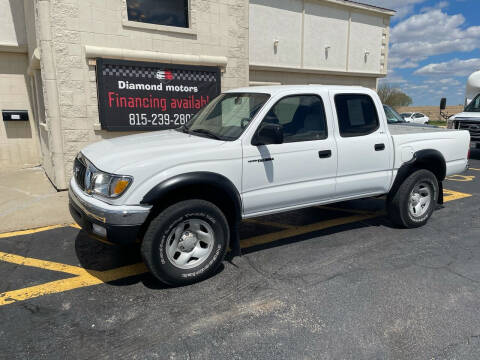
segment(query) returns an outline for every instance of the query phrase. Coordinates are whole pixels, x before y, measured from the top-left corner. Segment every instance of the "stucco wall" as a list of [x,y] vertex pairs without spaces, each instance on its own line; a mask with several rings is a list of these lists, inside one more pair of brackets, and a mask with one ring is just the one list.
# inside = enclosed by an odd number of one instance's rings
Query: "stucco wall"
[[222,89],[248,85],[248,1],[228,0],[192,0],[190,5],[192,29],[186,33],[143,28],[134,24],[126,24],[125,0],[37,0],[37,4],[47,10],[40,13],[38,21],[42,22],[39,32],[42,51],[42,76],[46,90],[46,98],[47,123],[60,119],[61,144],[63,148],[63,163],[65,171],[65,180],[59,175],[50,177],[59,188],[64,188],[70,176],[74,157],[81,148],[94,141],[115,136],[126,135],[126,133],[113,133],[99,130],[95,66],[90,64],[85,55],[85,45],[180,54],[223,56],[228,58],[227,66],[222,75]]
[[389,32],[390,12],[383,12],[361,7],[359,4],[341,3],[324,0],[250,0],[250,64],[255,66],[274,67],[354,73],[371,74],[377,77],[386,73]]
[[29,96],[27,90],[27,79],[26,75],[27,63],[27,57],[25,54],[13,53],[0,53],[0,110],[28,110],[30,121],[3,121],[0,117],[0,165],[2,168],[7,167],[21,167],[39,165],[39,158],[34,126],[30,109]]

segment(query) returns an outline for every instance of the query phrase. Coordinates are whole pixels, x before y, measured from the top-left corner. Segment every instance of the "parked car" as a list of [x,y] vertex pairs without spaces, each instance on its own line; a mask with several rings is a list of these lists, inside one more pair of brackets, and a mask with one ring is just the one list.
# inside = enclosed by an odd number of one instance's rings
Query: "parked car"
[[430,125],[420,124],[416,123],[408,122],[393,108],[388,105],[383,104],[383,107],[386,115],[387,123],[390,125],[401,125],[406,126],[427,127],[434,127],[436,126]]
[[401,116],[408,122],[420,124],[428,124],[429,120],[430,120],[429,117],[422,113],[418,113],[406,112],[407,113],[402,113]]
[[73,217],[83,229],[112,242],[128,243],[139,240],[144,261],[154,276],[167,284],[180,285],[199,281],[213,274],[220,265],[228,248],[240,250],[238,227],[240,220],[307,207],[386,194],[387,211],[392,223],[411,229],[424,225],[433,213],[437,203],[443,203],[442,182],[446,176],[463,172],[467,167],[470,137],[468,132],[436,128],[389,125],[379,97],[373,90],[360,87],[322,86],[272,86],[245,88],[227,91],[213,100],[195,115],[188,124],[175,130],[145,133],[105,140],[86,146],[76,157],[69,191],[70,209]]

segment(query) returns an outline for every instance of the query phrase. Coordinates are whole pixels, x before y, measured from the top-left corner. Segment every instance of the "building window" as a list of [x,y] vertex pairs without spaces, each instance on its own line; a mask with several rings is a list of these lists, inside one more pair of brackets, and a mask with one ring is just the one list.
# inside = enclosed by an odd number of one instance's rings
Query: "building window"
[[161,25],[187,28],[189,27],[188,14],[188,0],[126,0],[127,6],[128,20],[131,21]]

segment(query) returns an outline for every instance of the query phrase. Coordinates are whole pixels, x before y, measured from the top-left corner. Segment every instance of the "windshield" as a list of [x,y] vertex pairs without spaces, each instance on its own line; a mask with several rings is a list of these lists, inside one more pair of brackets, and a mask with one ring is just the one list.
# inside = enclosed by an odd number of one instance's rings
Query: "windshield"
[[214,139],[232,141],[237,139],[243,132],[258,111],[265,103],[271,95],[256,93],[228,93],[219,95],[202,109],[190,120],[188,124],[178,130],[191,134],[214,138]]
[[387,105],[383,105],[385,113],[387,118],[387,122],[390,124],[395,123],[405,123],[405,121],[394,109]]
[[480,95],[479,93],[465,108],[465,112],[480,112]]
[[409,117],[414,113],[401,113],[400,115],[403,117]]

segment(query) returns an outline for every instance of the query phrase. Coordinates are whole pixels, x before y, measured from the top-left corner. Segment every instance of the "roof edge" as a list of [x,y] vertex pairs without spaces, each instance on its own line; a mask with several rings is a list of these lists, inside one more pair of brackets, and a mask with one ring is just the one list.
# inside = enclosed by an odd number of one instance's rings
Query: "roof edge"
[[391,16],[394,16],[396,13],[396,11],[391,9],[381,7],[373,5],[363,3],[358,1],[352,0],[326,0],[326,1],[337,4],[352,7],[352,6],[361,9],[374,12],[381,13]]

